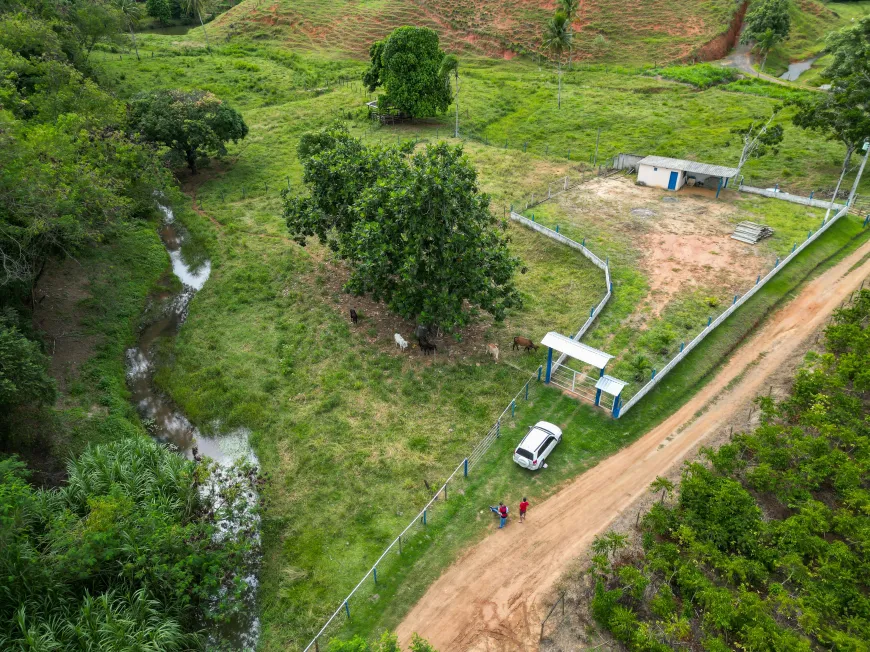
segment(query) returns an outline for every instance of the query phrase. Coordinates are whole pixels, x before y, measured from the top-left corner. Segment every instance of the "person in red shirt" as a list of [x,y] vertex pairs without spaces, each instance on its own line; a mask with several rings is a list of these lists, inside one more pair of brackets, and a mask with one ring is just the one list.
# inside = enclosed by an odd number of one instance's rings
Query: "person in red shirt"
[[520,522],[524,522],[525,518],[526,512],[529,506],[529,503],[526,497],[523,497],[522,501],[519,505]]
[[506,524],[508,515],[508,507],[501,502],[499,504],[498,511],[500,518],[500,522],[499,529],[504,528]]

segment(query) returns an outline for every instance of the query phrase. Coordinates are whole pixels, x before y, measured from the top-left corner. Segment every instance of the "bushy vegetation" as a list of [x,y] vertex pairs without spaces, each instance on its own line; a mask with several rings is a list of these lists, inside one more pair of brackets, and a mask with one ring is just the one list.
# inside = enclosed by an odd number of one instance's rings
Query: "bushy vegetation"
[[682,66],[671,66],[650,71],[647,74],[656,74],[668,79],[689,84],[701,89],[705,89],[717,85],[731,82],[737,79],[738,74],[735,69],[706,63],[701,64]]
[[710,651],[743,648],[779,650],[862,649],[870,637],[870,609],[866,549],[870,546],[868,412],[864,397],[870,386],[866,371],[870,366],[870,291],[862,290],[851,306],[839,310],[825,333],[826,353],[809,357],[807,366],[797,374],[791,395],[780,403],[768,397],[759,398],[762,425],[752,432],[740,434],[719,449],[703,451],[706,462],[692,462],[684,469],[676,503],[656,503],[642,521],[643,555],[630,557],[619,552],[626,542],[610,536],[599,540],[591,572],[596,580],[592,611],[597,621],[632,650],[663,650],[682,645],[701,645]]
[[58,489],[36,490],[28,483],[25,468],[12,457],[0,461],[0,574],[5,579],[0,594],[0,647],[7,649],[114,649],[181,650],[202,648],[205,641],[199,630],[230,618],[247,586],[245,577],[255,539],[251,538],[251,516],[257,507],[245,501],[257,479],[253,469],[241,466],[218,481],[209,465],[193,463],[147,438],[132,438],[111,444],[93,447],[69,463],[67,483]]
[[508,251],[508,240],[496,230],[497,221],[490,211],[489,198],[479,190],[476,171],[459,147],[440,143],[414,152],[412,143],[404,146],[367,147],[340,125],[303,136],[298,151],[304,167],[304,180],[310,189],[309,197],[286,197],[284,214],[291,232],[301,245],[314,235],[352,265],[352,273],[344,288],[357,295],[369,293],[404,318],[451,331],[467,326],[478,309],[489,313],[498,323],[504,320],[507,310],[520,307],[521,301],[512,279],[519,260]]
[[434,116],[445,111],[451,102],[450,88],[441,65],[446,55],[440,48],[437,32],[424,27],[403,26],[393,31],[386,39],[374,42],[370,49],[370,66],[363,76],[363,82],[371,93],[381,87],[385,91],[378,97],[378,105],[384,109],[393,109],[412,117]]

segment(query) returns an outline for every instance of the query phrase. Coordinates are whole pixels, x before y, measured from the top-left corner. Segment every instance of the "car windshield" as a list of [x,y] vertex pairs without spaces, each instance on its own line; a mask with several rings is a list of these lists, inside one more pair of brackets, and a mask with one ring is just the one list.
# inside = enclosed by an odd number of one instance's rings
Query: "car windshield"
[[522,448],[518,448],[517,450],[516,448],[516,453],[530,460],[534,459],[533,458],[533,454],[528,451]]

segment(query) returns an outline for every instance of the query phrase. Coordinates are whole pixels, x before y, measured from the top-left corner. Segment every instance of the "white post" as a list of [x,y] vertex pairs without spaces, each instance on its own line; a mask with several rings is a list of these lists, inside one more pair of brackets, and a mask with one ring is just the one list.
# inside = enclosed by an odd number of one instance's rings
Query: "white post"
[[868,154],[870,154],[870,141],[865,141],[864,146],[865,154],[854,182],[847,201],[847,206],[851,206],[853,201],[854,201],[858,186],[868,159]]

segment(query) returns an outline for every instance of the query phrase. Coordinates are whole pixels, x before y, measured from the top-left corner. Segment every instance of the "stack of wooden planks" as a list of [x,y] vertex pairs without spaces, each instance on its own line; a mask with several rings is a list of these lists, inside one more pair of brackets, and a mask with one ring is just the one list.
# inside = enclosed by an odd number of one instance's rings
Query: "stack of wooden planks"
[[774,232],[772,228],[762,225],[747,221],[738,224],[731,238],[749,244],[756,244],[762,239],[773,235]]

